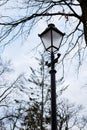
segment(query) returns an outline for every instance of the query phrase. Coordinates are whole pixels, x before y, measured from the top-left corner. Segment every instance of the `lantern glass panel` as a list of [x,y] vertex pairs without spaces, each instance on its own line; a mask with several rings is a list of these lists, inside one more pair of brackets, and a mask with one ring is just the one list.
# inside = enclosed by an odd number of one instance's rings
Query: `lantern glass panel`
[[52,29],[52,33],[53,43],[53,51],[54,51],[58,50],[60,46],[62,41],[63,35],[53,30]]
[[50,50],[49,49],[51,46],[51,30],[47,32],[41,36],[42,43],[43,43],[46,50]]

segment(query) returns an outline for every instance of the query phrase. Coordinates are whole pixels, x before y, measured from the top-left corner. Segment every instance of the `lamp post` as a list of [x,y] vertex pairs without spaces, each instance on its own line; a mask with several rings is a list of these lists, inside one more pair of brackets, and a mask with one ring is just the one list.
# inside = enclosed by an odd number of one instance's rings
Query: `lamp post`
[[64,34],[65,33],[63,33],[56,28],[54,24],[49,24],[47,28],[40,34],[39,33],[39,37],[40,37],[42,42],[44,46],[46,51],[48,51],[51,57],[51,63],[46,64],[49,66],[47,67],[51,67],[50,73],[51,77],[51,126],[52,124],[51,129],[52,130],[57,130],[57,124],[56,109],[56,86],[55,75],[56,71],[55,68],[55,64],[60,56],[59,52],[58,55],[58,56],[55,60],[54,54],[59,50]]

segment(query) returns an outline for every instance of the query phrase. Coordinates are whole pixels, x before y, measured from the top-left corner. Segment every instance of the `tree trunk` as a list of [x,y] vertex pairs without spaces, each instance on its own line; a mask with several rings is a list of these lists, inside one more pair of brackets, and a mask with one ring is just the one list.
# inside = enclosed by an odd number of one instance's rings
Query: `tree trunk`
[[87,0],[79,0],[79,2],[81,6],[82,12],[82,17],[83,27],[84,35],[86,44],[87,46]]

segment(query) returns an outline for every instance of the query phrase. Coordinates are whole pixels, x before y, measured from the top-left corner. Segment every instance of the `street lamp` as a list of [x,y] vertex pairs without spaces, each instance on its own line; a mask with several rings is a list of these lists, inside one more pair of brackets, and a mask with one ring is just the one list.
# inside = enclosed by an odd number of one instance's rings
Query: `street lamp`
[[58,54],[58,56],[55,60],[54,54],[59,50],[64,34],[65,33],[63,33],[56,28],[54,24],[49,24],[47,28],[40,34],[39,33],[39,37],[40,37],[42,42],[44,46],[46,51],[48,51],[51,57],[51,63],[47,64],[49,68],[50,66],[51,68],[50,72],[51,78],[51,120],[52,130],[57,130],[57,124],[56,109],[56,86],[55,75],[56,71],[55,68],[55,64],[60,56],[60,54]]

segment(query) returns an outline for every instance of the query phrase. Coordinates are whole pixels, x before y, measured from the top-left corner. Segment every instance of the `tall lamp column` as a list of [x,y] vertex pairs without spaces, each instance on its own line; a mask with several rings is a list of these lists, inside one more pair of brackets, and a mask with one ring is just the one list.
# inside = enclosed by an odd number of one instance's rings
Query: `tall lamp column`
[[51,62],[46,64],[49,66],[47,67],[51,67],[50,73],[51,77],[51,130],[57,130],[57,123],[56,108],[56,85],[55,76],[56,72],[55,67],[55,63],[57,63],[58,59],[60,56],[59,52],[58,55],[58,56],[59,57],[55,58],[55,55],[58,51],[61,45],[62,40],[64,35],[64,33],[63,33],[56,28],[54,24],[49,24],[47,28],[40,34],[39,33],[39,37],[40,37],[42,42],[44,46],[46,51],[48,51],[48,52],[51,57]]
[[50,72],[51,76],[51,118],[52,116],[51,120],[51,123],[52,127],[51,125],[52,130],[57,130],[57,121],[56,117],[57,119],[56,114],[56,87],[55,74],[56,73],[54,59],[54,54],[55,53],[51,52],[51,68]]

